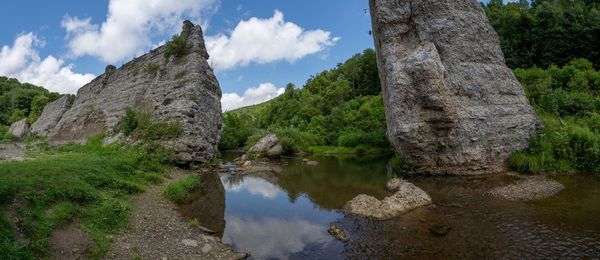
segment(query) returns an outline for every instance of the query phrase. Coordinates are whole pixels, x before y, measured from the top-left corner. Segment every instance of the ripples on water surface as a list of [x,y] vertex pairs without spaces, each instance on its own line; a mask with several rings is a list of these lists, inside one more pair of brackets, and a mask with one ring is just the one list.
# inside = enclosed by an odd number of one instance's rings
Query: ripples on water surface
[[[489,189],[512,181],[508,176],[479,177],[417,177],[407,178],[432,196],[435,206],[418,209],[390,221],[372,221],[364,218],[344,215],[340,210],[345,202],[360,194],[367,194],[380,198],[387,196],[384,189],[387,178],[386,159],[357,158],[314,157],[320,163],[316,166],[304,165],[299,158],[282,159],[283,171],[279,174],[263,174],[259,176],[239,176],[227,174],[203,174],[202,187],[189,202],[180,208],[187,218],[197,218],[203,226],[215,230],[225,243],[231,244],[236,250],[248,252],[256,259],[328,259],[351,258],[363,259],[416,258],[477,258],[500,259],[547,258],[600,258],[600,179],[587,176],[574,176],[557,178],[568,188],[554,197],[536,202],[510,202],[483,196]],[[342,244],[326,232],[331,223],[335,223],[348,233],[350,241]],[[450,232],[444,236],[436,236],[429,230],[434,227],[450,227]]]

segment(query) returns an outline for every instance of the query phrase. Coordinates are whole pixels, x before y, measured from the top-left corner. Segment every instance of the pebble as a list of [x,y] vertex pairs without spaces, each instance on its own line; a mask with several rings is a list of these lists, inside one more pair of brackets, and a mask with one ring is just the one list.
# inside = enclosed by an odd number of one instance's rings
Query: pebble
[[206,254],[207,253],[211,251],[212,250],[212,246],[208,244],[205,244],[202,249],[202,252]]
[[185,246],[192,247],[196,247],[198,246],[198,242],[195,240],[187,239],[183,239],[182,242]]

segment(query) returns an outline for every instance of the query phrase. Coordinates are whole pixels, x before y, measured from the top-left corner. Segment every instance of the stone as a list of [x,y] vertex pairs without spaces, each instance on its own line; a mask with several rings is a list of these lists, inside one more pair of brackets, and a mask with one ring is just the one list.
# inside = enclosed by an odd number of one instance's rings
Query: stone
[[31,126],[31,134],[43,136],[46,135],[48,131],[54,128],[58,123],[66,111],[70,108],[71,104],[68,95],[65,95],[60,98],[50,103],[45,106],[41,115]]
[[315,166],[319,164],[319,162],[317,161],[312,160],[308,160],[304,162],[306,163],[305,164],[309,166]]
[[26,137],[29,132],[29,127],[26,119],[22,119],[22,120],[13,123],[10,127],[8,133],[10,133],[16,141],[19,141]]
[[183,239],[182,242],[182,244],[188,247],[196,247],[198,246],[198,242],[196,240],[188,239]]
[[349,241],[349,239],[347,235],[344,230],[338,227],[338,226],[334,224],[330,226],[328,230],[328,233],[340,241],[345,242]]
[[506,65],[497,34],[488,22],[480,3],[474,0],[434,1],[430,0],[370,0],[371,17],[387,122],[387,135],[394,148],[412,167],[414,173],[441,175],[470,175],[503,172],[505,161],[511,153],[528,147],[530,135],[540,128],[540,124],[521,87],[513,73]]
[[388,192],[392,192],[397,191],[402,183],[402,180],[398,178],[393,178],[387,182],[386,185],[386,189]]
[[442,237],[445,236],[450,232],[452,228],[450,226],[443,224],[435,224],[431,226],[427,229],[431,232],[430,233],[436,236]]
[[402,181],[398,186],[396,193],[381,200],[371,196],[363,194],[357,196],[345,204],[344,209],[349,213],[374,219],[381,220],[391,219],[416,208],[430,204],[431,204],[431,198],[427,193],[413,184],[406,181]]
[[50,131],[48,138],[51,143],[62,143],[81,142],[101,132],[105,132],[109,135],[115,135],[121,130],[120,122],[127,108],[132,108],[152,115],[154,120],[165,122],[179,122],[183,132],[177,137],[159,141],[164,145],[175,150],[181,163],[206,163],[216,155],[222,127],[221,90],[213,71],[207,62],[208,56],[202,34],[202,28],[187,21],[184,24],[182,34],[187,36],[188,53],[180,57],[165,58],[165,44],[125,64],[118,69],[111,65],[106,68],[105,73],[79,89],[72,107],[63,116],[54,129]]
[[525,177],[513,184],[495,188],[489,191],[488,194],[498,198],[514,201],[526,201],[537,200],[553,196],[554,195],[565,188],[564,185],[554,180],[550,180],[543,176],[533,176],[531,177]]
[[265,156],[270,159],[279,158],[283,152],[283,148],[276,135],[274,134],[270,134],[260,139],[254,146],[249,149],[248,153],[253,154],[260,156]]
[[212,246],[209,244],[205,244],[202,249],[201,249],[204,254],[205,254],[209,253],[212,249]]

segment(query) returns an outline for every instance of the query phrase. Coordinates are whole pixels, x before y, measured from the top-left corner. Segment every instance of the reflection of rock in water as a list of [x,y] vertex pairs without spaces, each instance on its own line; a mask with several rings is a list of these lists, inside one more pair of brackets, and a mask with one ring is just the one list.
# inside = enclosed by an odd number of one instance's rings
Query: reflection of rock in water
[[225,227],[225,190],[217,173],[207,173],[202,175],[201,176],[201,185],[199,189],[191,195],[188,203],[181,205],[180,209],[183,216],[188,220],[197,219],[201,226],[209,229],[215,232],[218,237],[222,237]]

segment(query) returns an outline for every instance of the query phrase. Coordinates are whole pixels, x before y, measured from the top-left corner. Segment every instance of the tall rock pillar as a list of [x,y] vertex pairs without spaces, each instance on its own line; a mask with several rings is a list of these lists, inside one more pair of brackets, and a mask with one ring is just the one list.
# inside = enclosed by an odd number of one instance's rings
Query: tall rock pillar
[[512,152],[528,147],[530,135],[539,128],[539,122],[520,85],[511,71],[506,65],[497,34],[490,25],[479,2],[475,0],[370,0],[372,23],[387,120],[388,137],[398,153],[413,165],[415,173],[434,174],[466,175],[502,172],[506,160]]

